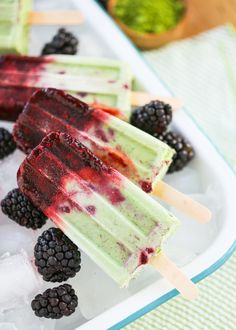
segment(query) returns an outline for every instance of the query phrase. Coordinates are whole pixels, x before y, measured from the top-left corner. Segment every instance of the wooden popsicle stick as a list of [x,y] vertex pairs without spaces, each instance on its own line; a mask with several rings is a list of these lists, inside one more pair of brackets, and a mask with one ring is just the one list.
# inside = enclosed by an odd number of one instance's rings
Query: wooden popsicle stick
[[210,221],[212,216],[211,211],[206,207],[194,200],[188,196],[175,189],[166,183],[162,181],[160,181],[153,190],[152,194],[158,197],[167,203],[173,206],[197,221],[198,222],[202,224],[204,224]]
[[131,98],[131,104],[134,106],[142,106],[154,100],[158,100],[162,101],[171,105],[174,110],[178,110],[179,109],[183,106],[183,102],[180,99],[172,97],[163,97],[158,95],[154,95],[146,93],[147,92],[132,91]]
[[159,254],[151,258],[149,263],[158,270],[158,272],[174,286],[180,293],[183,297],[189,300],[193,300],[197,298],[199,294],[198,288],[169,258],[162,253]]
[[28,22],[32,25],[78,25],[82,24],[85,20],[81,13],[77,11],[49,11],[47,12],[30,12]]

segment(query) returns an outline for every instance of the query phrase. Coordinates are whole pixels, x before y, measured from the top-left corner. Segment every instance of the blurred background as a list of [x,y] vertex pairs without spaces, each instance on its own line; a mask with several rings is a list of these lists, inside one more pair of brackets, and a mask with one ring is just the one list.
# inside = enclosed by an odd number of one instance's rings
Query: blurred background
[[236,20],[236,0],[158,0],[154,1],[150,0],[145,1],[139,0],[112,0],[104,1],[98,1],[113,18],[120,27],[141,51],[158,75],[170,88],[174,93],[184,101],[184,105],[205,132],[223,154],[225,158],[235,170],[236,166],[236,152],[232,146],[236,138],[236,34],[235,30]]
[[205,31],[222,24],[229,23],[236,24],[236,0],[210,0],[206,1],[202,0],[159,0],[153,1],[149,0],[145,1],[135,0],[137,1],[125,0],[110,0],[106,1],[101,0],[100,2],[116,20],[117,22],[139,47],[146,49],[151,49],[169,42],[193,36],[201,32]]

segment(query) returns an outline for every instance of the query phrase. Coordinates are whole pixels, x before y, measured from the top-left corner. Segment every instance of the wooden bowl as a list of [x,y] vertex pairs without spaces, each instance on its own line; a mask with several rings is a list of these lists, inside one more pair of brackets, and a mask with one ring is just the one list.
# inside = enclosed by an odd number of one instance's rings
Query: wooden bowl
[[182,17],[175,27],[165,32],[159,34],[153,33],[142,33],[135,31],[131,29],[119,19],[115,17],[114,10],[115,5],[116,7],[117,0],[108,0],[108,10],[110,14],[121,28],[131,39],[139,48],[144,49],[150,49],[159,47],[170,42],[174,40],[180,39],[183,34],[186,24],[188,17],[188,7],[187,0],[184,1],[185,5],[185,11]]

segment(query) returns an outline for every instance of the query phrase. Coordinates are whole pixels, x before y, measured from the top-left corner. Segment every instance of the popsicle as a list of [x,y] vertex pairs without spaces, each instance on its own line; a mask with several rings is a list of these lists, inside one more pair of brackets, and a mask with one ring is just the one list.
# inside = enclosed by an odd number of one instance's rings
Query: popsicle
[[76,12],[47,12],[49,13],[41,12],[31,12],[32,6],[32,0],[1,0],[0,7],[0,54],[13,53],[26,54],[28,50],[30,24],[79,24],[83,22],[83,19],[80,13]]
[[2,0],[0,4],[0,53],[26,53],[28,48],[29,26],[27,21],[28,17],[28,13],[31,9],[32,5],[32,0]]
[[[143,92],[132,92],[132,75],[129,66],[125,63],[114,60],[99,58],[83,58],[78,56],[62,55],[40,57],[2,56],[0,59],[0,119],[10,120],[14,121],[22,110],[24,105],[35,90],[39,88],[51,87],[64,90],[88,103],[103,105],[113,109],[120,109],[123,113],[123,117],[128,117],[131,110],[131,103],[137,105],[137,103],[143,105],[148,99],[153,99],[154,96],[146,94]],[[180,102],[176,99],[165,99],[158,97],[168,102],[174,107],[177,108],[181,106]],[[120,112],[116,110],[114,113],[120,115]]]
[[203,206],[171,188],[161,181],[166,172],[174,154],[174,150],[159,140],[129,124],[103,111],[89,107],[87,104],[61,91],[53,89],[45,89],[35,92],[26,105],[24,110],[19,117],[15,125],[13,133],[16,142],[19,148],[28,153],[39,144],[43,137],[53,131],[65,132],[78,139],[89,148],[90,148],[95,155],[100,158],[107,164],[113,167],[142,188],[145,192],[154,194],[192,216],[200,222],[207,222],[210,218],[210,212]]
[[[107,165],[97,158],[93,153],[77,140],[64,133],[54,132],[47,135],[25,160],[19,169],[17,178],[19,187],[24,194],[51,219],[72,240],[86,253],[113,279],[122,287],[127,286],[131,280],[141,268],[152,260],[152,264],[159,265],[159,255],[162,250],[163,243],[175,230],[179,223],[175,217],[120,173]],[[197,291],[193,284],[182,275],[187,285],[181,284],[178,288],[186,297],[196,297]],[[164,259],[160,255],[160,260]]]

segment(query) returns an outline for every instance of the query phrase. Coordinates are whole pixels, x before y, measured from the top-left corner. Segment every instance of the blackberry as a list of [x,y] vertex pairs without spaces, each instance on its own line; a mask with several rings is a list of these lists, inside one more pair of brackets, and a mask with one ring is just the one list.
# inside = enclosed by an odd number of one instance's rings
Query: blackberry
[[140,129],[150,134],[154,134],[155,133],[160,134],[166,130],[172,119],[172,109],[170,105],[160,101],[156,100],[157,101],[151,101],[150,103],[138,108],[134,110],[132,114],[131,113],[130,123]]
[[3,128],[0,128],[0,160],[14,152],[15,148],[16,150],[16,145],[10,132],[7,130]]
[[7,195],[1,202],[1,206],[2,212],[8,216],[12,220],[19,224],[19,225],[27,227],[35,230],[42,227],[46,222],[47,218],[39,209],[34,206],[30,200],[22,194],[18,188],[10,191]]
[[60,229],[56,228],[50,228],[42,233],[39,237],[34,249],[35,263],[37,267],[39,272],[43,277],[44,281],[56,282],[60,282],[65,281],[69,278],[74,277],[81,267],[80,266],[81,260],[80,256],[80,252],[77,247]]
[[34,311],[36,316],[54,319],[58,319],[64,316],[69,316],[74,313],[76,308],[78,304],[78,298],[74,290],[70,284],[64,284],[59,286],[52,289],[47,289],[43,294],[39,294],[35,296],[31,303],[32,310]]
[[185,140],[185,138],[178,134],[174,132],[169,131],[164,133],[160,135],[154,134],[154,136],[158,138],[167,144],[176,151],[176,154],[174,155],[173,160],[168,170],[168,173],[173,173],[173,172],[181,170],[186,166],[188,162],[194,158],[195,154],[194,150],[190,143]]
[[101,3],[101,6],[105,9],[107,9],[107,4],[108,0],[97,0],[100,5]]
[[78,43],[79,43],[77,38],[70,32],[66,31],[64,28],[60,28],[57,32],[57,33],[53,38],[51,42],[45,44],[42,51],[42,55],[57,54],[64,54],[73,55],[77,53]]

